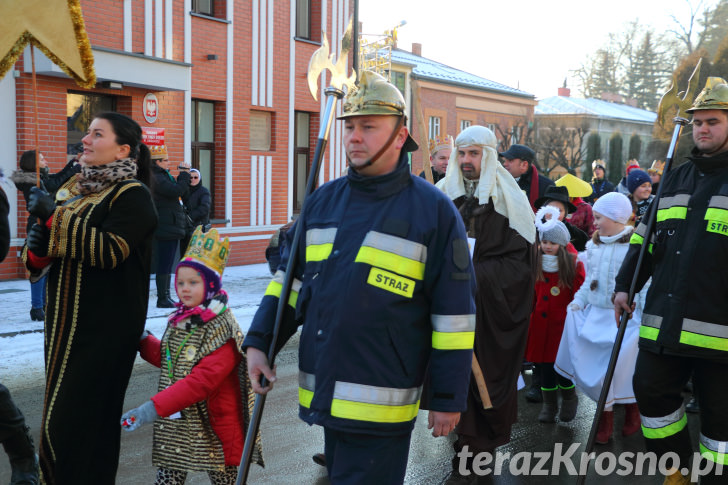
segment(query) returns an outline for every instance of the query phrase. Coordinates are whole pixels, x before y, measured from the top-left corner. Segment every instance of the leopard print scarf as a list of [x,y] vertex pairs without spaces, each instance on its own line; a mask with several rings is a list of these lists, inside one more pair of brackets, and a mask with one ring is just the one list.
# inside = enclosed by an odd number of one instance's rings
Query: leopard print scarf
[[85,195],[93,193],[97,193],[119,182],[135,178],[137,173],[137,165],[135,160],[131,158],[125,158],[103,165],[94,166],[82,165],[82,169],[77,179],[77,188],[80,193]]

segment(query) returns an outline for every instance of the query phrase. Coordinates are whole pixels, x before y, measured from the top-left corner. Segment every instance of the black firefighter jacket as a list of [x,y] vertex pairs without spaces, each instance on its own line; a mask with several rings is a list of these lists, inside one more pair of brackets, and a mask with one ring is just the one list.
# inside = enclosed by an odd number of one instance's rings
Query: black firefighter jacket
[[615,291],[628,292],[636,266],[641,243],[645,238],[649,213],[657,208],[656,222],[639,276],[637,291],[652,276],[640,327],[640,347],[655,352],[696,357],[728,362],[728,151],[710,158],[702,157],[694,150],[691,160],[666,174],[661,181],[664,186],[660,200],[655,199],[633,235],[630,248],[617,278]]

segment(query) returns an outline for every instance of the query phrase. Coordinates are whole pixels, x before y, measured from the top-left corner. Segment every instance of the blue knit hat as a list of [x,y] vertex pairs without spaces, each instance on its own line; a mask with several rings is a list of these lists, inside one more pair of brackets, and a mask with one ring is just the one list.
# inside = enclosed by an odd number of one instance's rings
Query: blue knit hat
[[646,182],[652,182],[649,174],[644,171],[640,169],[632,169],[627,178],[627,187],[630,193],[634,193],[637,188]]

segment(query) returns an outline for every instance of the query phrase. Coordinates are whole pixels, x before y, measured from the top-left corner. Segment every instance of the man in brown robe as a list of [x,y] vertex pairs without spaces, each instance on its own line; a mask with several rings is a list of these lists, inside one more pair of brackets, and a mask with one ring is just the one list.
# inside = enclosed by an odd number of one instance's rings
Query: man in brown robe
[[483,373],[493,407],[485,410],[475,383],[472,377],[467,408],[458,424],[452,475],[446,483],[474,483],[477,478],[472,469],[472,457],[482,452],[494,453],[495,448],[510,441],[511,427],[517,418],[517,381],[526,345],[534,288],[535,237],[534,216],[528,200],[511,175],[498,163],[497,140],[492,131],[482,126],[471,126],[458,135],[442,188],[451,198],[461,213],[468,233],[477,283],[476,308],[476,324],[474,352]]

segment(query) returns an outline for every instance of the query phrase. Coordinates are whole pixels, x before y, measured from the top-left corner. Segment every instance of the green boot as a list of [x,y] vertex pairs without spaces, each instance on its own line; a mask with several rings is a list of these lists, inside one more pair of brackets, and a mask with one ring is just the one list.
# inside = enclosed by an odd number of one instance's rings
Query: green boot
[[575,387],[572,383],[571,387],[567,388],[559,387],[561,393],[562,399],[559,415],[559,420],[562,422],[570,422],[575,418],[578,405],[578,397],[575,391]]
[[543,401],[541,410],[538,416],[538,420],[543,423],[554,423],[556,420],[556,416],[558,408],[558,399],[557,392],[558,388],[548,389],[542,388],[542,393]]

